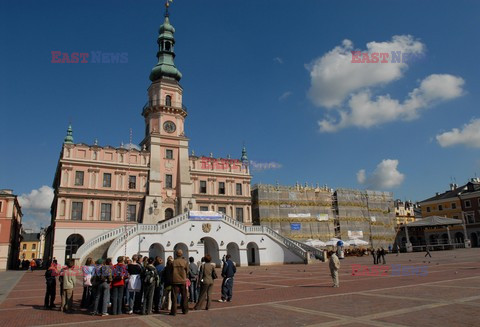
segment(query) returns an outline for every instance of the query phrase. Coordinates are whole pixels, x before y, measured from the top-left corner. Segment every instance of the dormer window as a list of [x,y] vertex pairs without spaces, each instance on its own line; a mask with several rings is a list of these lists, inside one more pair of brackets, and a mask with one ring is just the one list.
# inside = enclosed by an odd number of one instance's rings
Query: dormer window
[[165,105],[167,106],[171,106],[171,96],[169,95],[167,95],[165,99]]

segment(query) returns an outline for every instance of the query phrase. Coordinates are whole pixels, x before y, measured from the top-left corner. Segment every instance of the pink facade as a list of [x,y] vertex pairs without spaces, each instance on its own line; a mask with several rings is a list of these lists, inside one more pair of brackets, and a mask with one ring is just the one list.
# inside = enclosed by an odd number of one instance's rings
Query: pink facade
[[17,199],[17,196],[13,194],[11,190],[0,190],[0,270],[11,269],[16,269],[18,266],[17,262],[19,251],[22,213],[21,208]]
[[174,29],[166,15],[164,24],[160,27],[158,62],[150,76],[151,84],[148,90],[148,100],[142,111],[145,124],[145,135],[139,147],[129,145],[129,149],[80,144],[74,144],[71,125],[67,132],[54,182],[55,196],[52,206],[52,219],[53,233],[51,239],[53,251],[46,256],[62,260],[69,257],[83,244],[103,233],[124,225],[140,223],[155,224],[179,215],[189,210],[221,211],[247,224],[251,224],[250,176],[245,148],[242,153],[242,161],[189,156],[189,140],[185,134],[185,121],[187,117],[187,110],[183,103],[183,89],[179,82],[182,75],[174,65],[173,60]]

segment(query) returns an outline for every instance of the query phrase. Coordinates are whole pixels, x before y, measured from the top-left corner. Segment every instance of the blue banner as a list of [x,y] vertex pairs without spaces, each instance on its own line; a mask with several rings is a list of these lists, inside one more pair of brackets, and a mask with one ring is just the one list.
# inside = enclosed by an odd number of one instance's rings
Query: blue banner
[[292,232],[294,230],[301,230],[301,223],[291,223],[290,226],[291,224],[291,228]]

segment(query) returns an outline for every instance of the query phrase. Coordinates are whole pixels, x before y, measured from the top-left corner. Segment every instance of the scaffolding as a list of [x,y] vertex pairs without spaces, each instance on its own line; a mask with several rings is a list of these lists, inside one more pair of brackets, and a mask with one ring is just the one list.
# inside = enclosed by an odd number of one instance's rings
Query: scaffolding
[[325,187],[301,186],[298,185],[294,186],[254,185],[252,194],[253,198],[252,214],[254,223],[267,226],[287,237],[299,240],[310,239],[329,239],[334,236],[334,214],[332,208],[332,190]]
[[254,185],[252,193],[252,214],[254,223],[267,226],[287,237],[298,240],[317,239],[325,241],[335,237],[345,240],[356,237],[369,242],[370,246],[387,248],[389,244],[394,244],[395,234],[395,217],[393,196],[391,192],[372,191],[368,190],[340,189],[334,190],[327,187],[300,186],[297,182],[296,186],[265,185]]

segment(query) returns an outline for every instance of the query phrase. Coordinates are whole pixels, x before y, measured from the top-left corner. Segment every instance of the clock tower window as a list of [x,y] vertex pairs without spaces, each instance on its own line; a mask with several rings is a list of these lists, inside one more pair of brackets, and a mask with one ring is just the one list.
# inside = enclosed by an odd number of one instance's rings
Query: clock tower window
[[171,96],[169,95],[167,95],[165,99],[165,105],[167,106],[171,106]]

